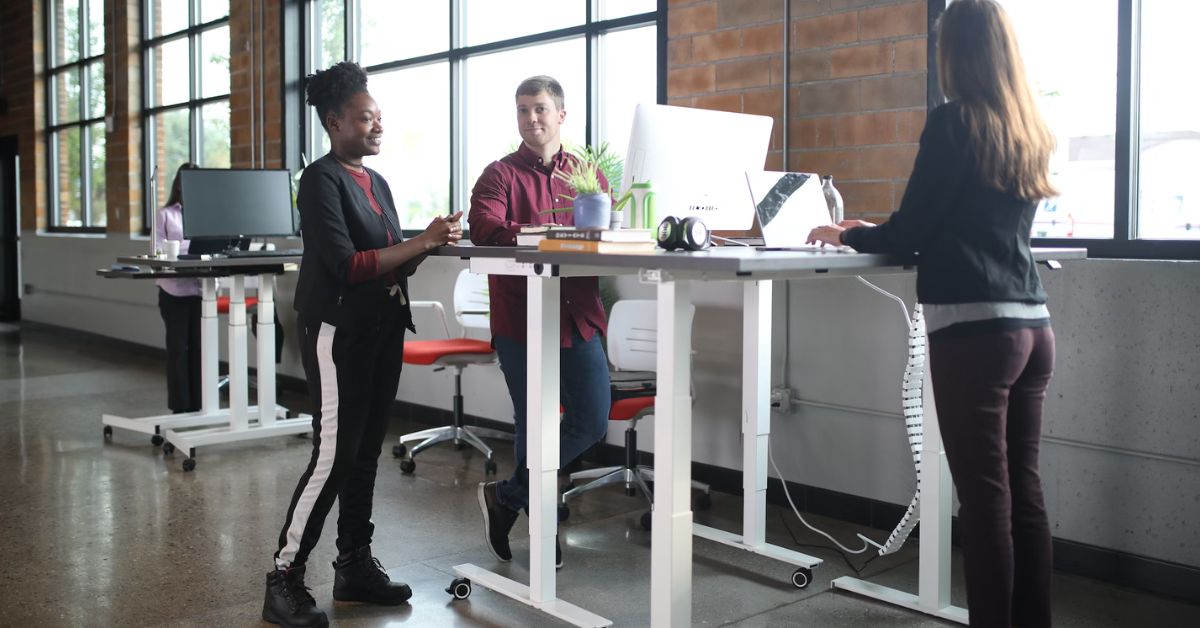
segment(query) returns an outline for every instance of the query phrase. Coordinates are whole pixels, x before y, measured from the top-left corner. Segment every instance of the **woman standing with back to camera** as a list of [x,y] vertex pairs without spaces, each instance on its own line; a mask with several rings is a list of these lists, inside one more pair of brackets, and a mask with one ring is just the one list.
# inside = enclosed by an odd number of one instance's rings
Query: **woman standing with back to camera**
[[940,429],[960,503],[970,624],[974,627],[1037,628],[1051,626],[1051,539],[1038,464],[1043,405],[1055,358],[1055,343],[1043,290],[1030,247],[1031,225],[1038,201],[1058,194],[1049,180],[1049,159],[1056,142],[1033,101],[1011,21],[995,0],[955,0],[941,17],[937,54],[938,77],[949,102],[930,111],[914,167],[901,206],[883,226],[853,220],[813,230],[809,241],[846,245],[865,253],[918,254],[917,299],[924,304],[930,344],[930,368]]
[[371,517],[376,470],[401,370],[405,329],[413,330],[407,281],[430,249],[461,240],[461,215],[435,219],[423,233],[404,242],[390,187],[378,173],[363,166],[363,157],[379,154],[383,130],[379,107],[367,90],[367,75],[356,63],[341,62],[308,78],[307,97],[330,137],[331,152],[304,169],[297,196],[305,252],[295,295],[302,358],[313,411],[313,452],[294,492],[274,558],[275,570],[267,575],[262,619],[291,628],[320,628],[329,623],[304,585],[305,564],[335,498],[340,502],[333,596],[337,600],[398,606],[410,598],[409,586],[391,581],[369,546],[374,529]]

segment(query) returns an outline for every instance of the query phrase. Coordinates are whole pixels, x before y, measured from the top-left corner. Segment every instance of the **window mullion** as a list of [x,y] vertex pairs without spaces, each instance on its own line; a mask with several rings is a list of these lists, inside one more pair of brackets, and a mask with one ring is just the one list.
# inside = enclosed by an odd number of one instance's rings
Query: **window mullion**
[[450,76],[450,173],[451,177],[450,208],[453,213],[467,210],[466,169],[465,139],[466,135],[465,103],[466,95],[465,85],[466,73],[465,60],[455,53],[463,45],[463,35],[465,0],[451,0],[450,11],[450,47],[451,55],[448,61]]
[[1137,25],[1136,20],[1138,0],[1118,0],[1117,41],[1118,50],[1117,73],[1117,111],[1114,164],[1114,222],[1113,239],[1118,242],[1129,241],[1134,234],[1135,217],[1137,198],[1137,161],[1138,157],[1137,134],[1138,115],[1137,110]]
[[82,227],[90,227],[92,223],[91,164],[91,125],[81,125],[79,134],[80,140],[79,144],[80,156],[80,219]]

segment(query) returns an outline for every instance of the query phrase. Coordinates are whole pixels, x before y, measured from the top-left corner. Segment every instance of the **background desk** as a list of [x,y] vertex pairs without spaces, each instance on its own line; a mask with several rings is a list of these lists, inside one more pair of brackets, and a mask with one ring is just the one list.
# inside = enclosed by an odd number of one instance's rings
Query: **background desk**
[[[182,467],[189,471],[195,468],[195,448],[200,446],[311,432],[311,417],[307,415],[288,420],[287,409],[276,404],[275,379],[274,275],[281,274],[300,262],[301,256],[257,257],[172,261],[142,257],[118,257],[118,263],[141,268],[137,273],[99,269],[96,275],[118,279],[148,279],[198,277],[202,279],[201,338],[201,386],[202,408],[199,412],[138,418],[102,415],[106,436],[115,427],[154,435],[154,439],[165,438],[164,450],[169,453],[178,447],[188,454]],[[218,383],[219,361],[216,294],[217,277],[231,277],[229,317],[229,409],[220,409]],[[245,279],[246,275],[259,276],[257,343],[257,405],[249,406],[248,399],[247,324],[245,306]]]
[[[658,391],[655,409],[656,485],[652,529],[651,624],[656,627],[691,627],[691,567],[693,534],[805,567],[817,565],[819,560],[765,543],[767,441],[769,436],[770,348],[772,281],[776,279],[817,279],[821,277],[913,273],[916,269],[888,256],[828,252],[758,251],[734,246],[693,253],[597,254],[541,252],[531,248],[462,247],[437,253],[469,259],[474,273],[529,275],[528,461],[530,473],[531,582],[527,587],[472,565],[456,566],[458,574],[580,626],[605,626],[611,622],[557,599],[553,566],[558,456],[558,360],[560,277],[638,274],[642,281],[658,285]],[[690,506],[691,426],[690,374],[691,329],[686,316],[693,281],[743,281],[743,408],[742,415],[744,480],[743,535],[737,535],[693,524]],[[896,591],[851,578],[840,578],[834,585],[965,624],[967,611],[949,605],[951,483],[938,429],[929,379],[923,397],[925,435],[921,460],[922,477],[920,579],[918,596]],[[1083,249],[1043,249],[1035,252],[1038,261],[1085,258]]]

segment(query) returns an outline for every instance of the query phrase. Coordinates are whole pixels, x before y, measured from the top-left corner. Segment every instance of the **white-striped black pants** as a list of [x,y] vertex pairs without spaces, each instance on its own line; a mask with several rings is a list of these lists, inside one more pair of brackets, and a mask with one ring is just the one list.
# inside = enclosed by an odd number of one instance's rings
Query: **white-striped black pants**
[[335,498],[339,501],[337,549],[343,554],[369,544],[375,527],[371,520],[374,487],[378,462],[401,372],[405,329],[402,316],[390,312],[384,315],[379,328],[357,329],[347,332],[325,323],[307,324],[300,322],[302,357],[313,410],[313,452],[307,468],[301,477],[290,504],[275,559],[278,568],[303,565],[320,536],[322,526]]

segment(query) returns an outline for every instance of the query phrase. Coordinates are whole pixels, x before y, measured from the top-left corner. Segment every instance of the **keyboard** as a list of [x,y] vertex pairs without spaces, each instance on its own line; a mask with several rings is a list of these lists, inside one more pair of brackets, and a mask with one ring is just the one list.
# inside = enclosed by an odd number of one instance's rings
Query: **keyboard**
[[283,249],[281,250],[234,250],[225,252],[228,258],[262,258],[302,256],[304,250],[298,249]]

